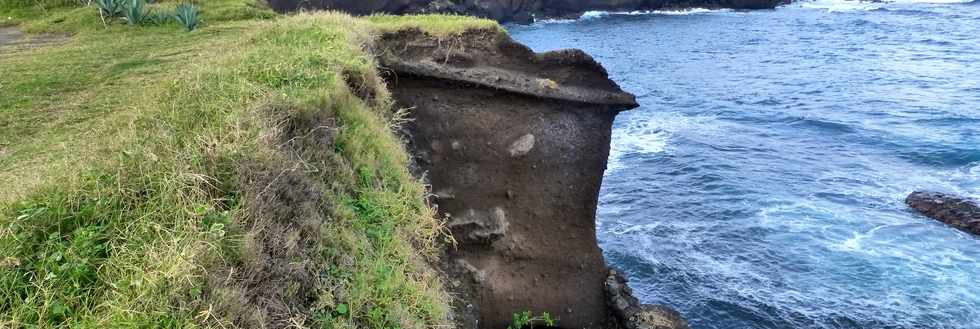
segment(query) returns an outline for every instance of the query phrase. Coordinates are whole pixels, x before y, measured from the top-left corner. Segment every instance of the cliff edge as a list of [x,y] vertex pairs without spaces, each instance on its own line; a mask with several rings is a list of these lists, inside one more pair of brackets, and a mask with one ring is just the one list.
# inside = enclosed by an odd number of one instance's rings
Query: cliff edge
[[634,96],[621,90],[597,62],[580,50],[566,50],[537,54],[497,30],[472,30],[445,41],[417,30],[405,30],[383,35],[378,42],[381,66],[394,73],[386,76],[397,108],[408,109],[410,121],[404,130],[416,163],[415,172],[429,180],[438,214],[444,218],[456,242],[443,259],[443,269],[449,273],[451,290],[461,296],[455,306],[457,323],[464,328],[506,328],[515,312],[552,313],[564,328],[616,328],[621,322],[610,303],[611,291],[607,286],[609,273],[596,240],[595,217],[598,193],[607,160],[613,119],[621,111],[637,107]]

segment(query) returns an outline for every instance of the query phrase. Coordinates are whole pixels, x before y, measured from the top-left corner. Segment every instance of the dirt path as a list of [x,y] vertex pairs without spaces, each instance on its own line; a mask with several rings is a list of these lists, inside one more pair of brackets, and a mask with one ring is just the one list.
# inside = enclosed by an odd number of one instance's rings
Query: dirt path
[[70,35],[62,34],[28,34],[21,32],[17,27],[0,27],[0,54],[9,53],[20,49],[38,47],[55,43],[61,42],[67,39]]
[[22,33],[14,27],[0,27],[0,46],[5,46],[13,43],[18,40],[23,39],[23,33]]

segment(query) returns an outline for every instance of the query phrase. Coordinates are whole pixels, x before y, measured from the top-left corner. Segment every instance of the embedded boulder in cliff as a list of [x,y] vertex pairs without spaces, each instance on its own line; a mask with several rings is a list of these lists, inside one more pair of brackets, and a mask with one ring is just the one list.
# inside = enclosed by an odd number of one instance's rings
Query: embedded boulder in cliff
[[918,191],[910,194],[906,199],[906,203],[911,207],[931,218],[935,219],[961,230],[974,234],[980,235],[980,208],[976,201],[951,195],[935,192],[931,192]]
[[407,14],[430,13],[450,13],[483,17],[505,22],[530,23],[536,18],[561,17],[576,16],[591,10],[624,11],[647,10],[671,10],[693,8],[718,9],[722,8],[741,9],[770,9],[789,1],[785,0],[512,0],[508,1],[462,0],[363,0],[356,1],[346,0],[269,0],[270,5],[278,11],[285,12],[303,9],[319,9],[338,10],[357,15],[366,15],[374,13]]
[[377,50],[382,66],[391,73],[387,78],[397,107],[408,109],[410,120],[404,132],[416,161],[416,172],[432,185],[433,201],[458,244],[448,252],[444,266],[451,279],[450,285],[461,298],[456,305],[457,322],[464,328],[506,328],[515,313],[526,311],[554,314],[563,328],[614,328],[605,290],[607,270],[594,233],[597,198],[609,151],[611,126],[617,113],[637,106],[634,96],[622,91],[590,56],[576,49],[537,54],[497,30],[471,31],[444,41],[416,29],[381,35]]

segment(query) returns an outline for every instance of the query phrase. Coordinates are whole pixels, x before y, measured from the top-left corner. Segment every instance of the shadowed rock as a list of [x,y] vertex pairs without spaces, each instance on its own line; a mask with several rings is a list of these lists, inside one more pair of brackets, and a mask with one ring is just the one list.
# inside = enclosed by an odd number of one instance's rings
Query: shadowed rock
[[940,221],[956,228],[973,234],[980,235],[980,207],[976,201],[937,192],[928,192],[918,191],[910,194],[905,200],[908,205],[929,217]]

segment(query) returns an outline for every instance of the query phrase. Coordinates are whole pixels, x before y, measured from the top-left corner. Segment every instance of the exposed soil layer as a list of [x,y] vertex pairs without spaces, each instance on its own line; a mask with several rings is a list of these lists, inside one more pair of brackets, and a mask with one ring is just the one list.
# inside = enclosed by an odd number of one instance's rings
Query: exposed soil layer
[[344,0],[270,0],[270,5],[283,13],[300,9],[324,9],[339,10],[358,15],[364,15],[381,12],[395,14],[430,13],[451,13],[483,17],[505,22],[530,23],[536,18],[561,17],[577,16],[586,11],[593,10],[625,11],[644,10],[655,10],[697,8],[770,9],[786,1],[783,0],[500,0],[492,1],[470,0],[362,0],[358,1]]
[[976,201],[951,195],[935,192],[914,192],[907,197],[906,203],[913,208],[929,217],[940,221],[963,231],[971,233],[976,235],[980,235],[980,207]]
[[597,197],[608,154],[612,121],[618,112],[638,106],[634,98],[608,79],[606,71],[589,56],[577,49],[537,54],[496,31],[472,31],[452,40],[439,40],[415,29],[382,36],[378,50],[382,65],[395,73],[387,77],[398,106],[410,109],[412,120],[405,129],[420,174],[430,181],[439,214],[445,217],[458,246],[449,250],[444,268],[450,273],[451,285],[463,296],[457,305],[457,320],[463,328],[506,328],[516,311],[548,312],[558,317],[562,328],[604,328],[616,326],[606,293],[607,270],[595,236],[595,216]]

